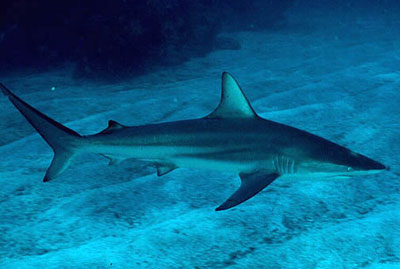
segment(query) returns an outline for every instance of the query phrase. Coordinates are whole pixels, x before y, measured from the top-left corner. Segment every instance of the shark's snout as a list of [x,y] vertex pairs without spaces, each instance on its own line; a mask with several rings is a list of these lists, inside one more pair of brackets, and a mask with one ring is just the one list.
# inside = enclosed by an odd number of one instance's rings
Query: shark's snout
[[388,167],[387,167],[383,164],[379,162],[362,155],[358,154],[357,155],[352,161],[354,170],[355,169],[360,170],[370,171],[368,170],[388,170]]
[[387,167],[383,164],[379,162],[372,160],[370,161],[372,161],[369,165],[368,163],[367,169],[370,170],[387,170]]
[[388,170],[388,167],[387,167],[381,163],[377,162],[376,161],[377,165],[375,167],[376,170]]

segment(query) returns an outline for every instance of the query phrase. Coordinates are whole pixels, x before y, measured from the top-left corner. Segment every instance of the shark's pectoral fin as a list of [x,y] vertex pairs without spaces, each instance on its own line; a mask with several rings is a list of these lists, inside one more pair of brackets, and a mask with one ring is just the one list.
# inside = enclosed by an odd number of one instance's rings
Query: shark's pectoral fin
[[157,164],[156,163],[157,172],[157,176],[162,176],[172,171],[177,168],[177,167],[173,165]]
[[280,175],[276,173],[255,172],[257,173],[239,173],[241,180],[241,185],[237,191],[232,195],[221,205],[215,209],[216,211],[225,210],[233,207],[251,198],[270,184]]

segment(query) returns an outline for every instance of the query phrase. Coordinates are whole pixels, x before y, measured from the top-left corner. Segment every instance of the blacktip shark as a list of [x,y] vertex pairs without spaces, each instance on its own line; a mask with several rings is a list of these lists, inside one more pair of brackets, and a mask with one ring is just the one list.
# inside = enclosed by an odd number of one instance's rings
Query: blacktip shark
[[83,136],[45,115],[22,100],[0,83],[2,91],[49,145],[54,150],[54,157],[42,181],[51,181],[67,168],[72,158],[84,152],[98,153],[110,159],[110,164],[128,158],[133,158],[153,162],[156,167],[158,176],[164,175],[179,167],[227,171],[240,174],[241,186],[215,211],[226,210],[244,202],[260,192],[280,176],[289,175],[295,177],[349,177],[353,175],[362,175],[375,173],[387,169],[384,165],[380,163],[323,138],[305,131],[276,122],[264,119],[257,115],[236,80],[225,71],[222,75],[222,95],[218,107],[206,117],[195,119],[128,127],[110,120],[107,128],[97,134]]

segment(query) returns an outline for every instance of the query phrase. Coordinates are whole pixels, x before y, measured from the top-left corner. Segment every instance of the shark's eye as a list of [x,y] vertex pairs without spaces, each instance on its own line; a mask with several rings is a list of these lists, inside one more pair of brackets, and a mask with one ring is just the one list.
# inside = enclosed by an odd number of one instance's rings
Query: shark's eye
[[348,167],[347,170],[349,172],[353,171],[353,168],[352,167]]

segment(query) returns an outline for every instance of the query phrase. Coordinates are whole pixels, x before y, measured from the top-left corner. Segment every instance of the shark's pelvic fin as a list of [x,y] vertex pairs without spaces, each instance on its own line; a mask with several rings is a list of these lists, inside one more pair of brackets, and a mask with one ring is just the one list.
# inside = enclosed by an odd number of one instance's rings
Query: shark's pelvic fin
[[4,94],[8,97],[13,104],[51,147],[54,153],[54,157],[47,171],[43,181],[50,181],[63,172],[68,166],[72,158],[80,147],[82,146],[82,138],[79,134],[47,116],[34,108],[15,95],[2,84],[0,82],[0,88]]
[[234,193],[221,205],[214,210],[218,211],[225,210],[233,207],[251,198],[270,184],[280,175],[276,173],[255,172],[257,173],[239,173],[241,180],[241,185],[238,190]]
[[222,89],[221,98],[220,102],[218,106],[211,114],[206,117],[211,118],[252,118],[257,117],[257,115],[243,92],[240,87],[238,83],[233,77],[233,76],[226,72],[222,73]]
[[157,176],[162,176],[176,169],[177,167],[173,165],[164,165],[166,164],[160,165],[162,164],[158,164],[156,165],[157,171]]
[[102,134],[112,133],[114,131],[119,129],[124,128],[124,126],[115,121],[111,120],[109,120],[107,128],[100,132]]
[[120,164],[123,160],[124,159],[113,158],[109,158],[109,164],[107,165],[111,166]]

